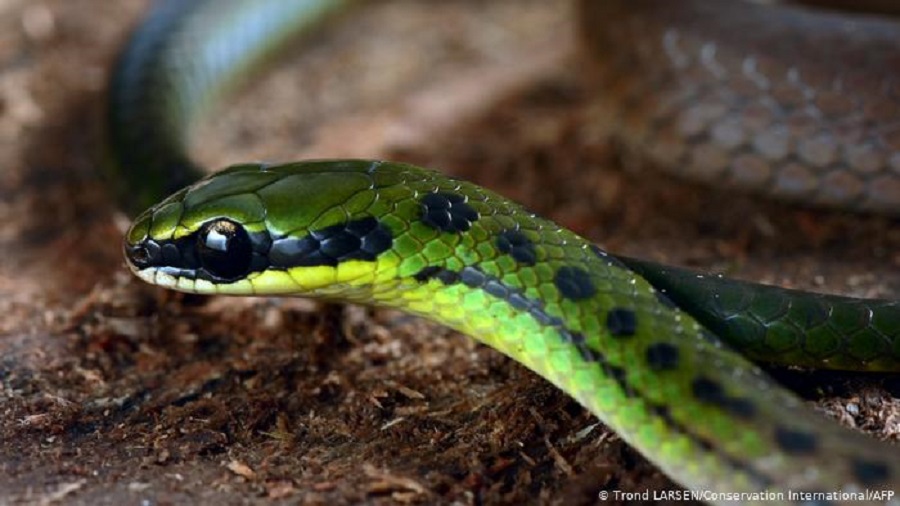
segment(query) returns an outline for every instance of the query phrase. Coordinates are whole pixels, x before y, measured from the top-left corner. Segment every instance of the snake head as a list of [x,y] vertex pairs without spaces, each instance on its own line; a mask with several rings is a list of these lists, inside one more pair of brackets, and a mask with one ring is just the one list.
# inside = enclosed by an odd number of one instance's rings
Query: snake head
[[316,292],[347,281],[342,276],[360,276],[377,271],[384,275],[395,262],[383,255],[391,250],[395,236],[405,226],[403,220],[390,218],[400,200],[408,200],[412,192],[405,184],[410,174],[423,174],[421,170],[408,172],[403,165],[359,160],[317,161],[277,165],[249,164],[234,166],[206,178],[172,195],[137,217],[125,236],[124,255],[131,270],[146,282],[191,293],[262,294],[288,293],[316,296]]

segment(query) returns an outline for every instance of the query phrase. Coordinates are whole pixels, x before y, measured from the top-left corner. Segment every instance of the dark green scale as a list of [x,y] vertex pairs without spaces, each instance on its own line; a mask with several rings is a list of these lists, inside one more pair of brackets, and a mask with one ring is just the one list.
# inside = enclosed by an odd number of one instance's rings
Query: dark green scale
[[620,257],[630,268],[634,269],[670,298],[729,343],[753,359],[777,364],[848,370],[900,371],[900,302],[889,300],[860,299],[792,290],[729,279],[715,274],[707,275],[632,258]]

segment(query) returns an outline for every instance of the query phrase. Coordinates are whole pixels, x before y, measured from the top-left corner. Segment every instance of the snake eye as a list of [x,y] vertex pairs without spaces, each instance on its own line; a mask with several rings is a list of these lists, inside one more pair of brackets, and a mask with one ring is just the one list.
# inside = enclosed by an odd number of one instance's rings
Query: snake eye
[[232,221],[225,219],[219,219],[207,223],[202,226],[197,236],[197,250],[201,266],[210,274],[224,280],[234,280],[246,274],[249,270],[252,258],[252,245],[249,236],[244,227]]

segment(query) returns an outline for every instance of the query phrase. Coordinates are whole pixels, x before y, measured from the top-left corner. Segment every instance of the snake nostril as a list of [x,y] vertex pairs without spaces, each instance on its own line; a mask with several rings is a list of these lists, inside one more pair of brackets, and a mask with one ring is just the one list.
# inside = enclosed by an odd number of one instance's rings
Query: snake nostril
[[149,253],[145,247],[141,246],[134,249],[132,253],[132,260],[137,264],[145,264],[149,262],[150,257]]
[[159,258],[160,252],[159,245],[154,242],[143,242],[135,245],[129,245],[125,248],[127,260],[137,268],[144,268],[150,266]]
[[148,265],[150,260],[150,254],[147,248],[141,245],[127,247],[126,251],[128,260],[136,267],[144,267]]

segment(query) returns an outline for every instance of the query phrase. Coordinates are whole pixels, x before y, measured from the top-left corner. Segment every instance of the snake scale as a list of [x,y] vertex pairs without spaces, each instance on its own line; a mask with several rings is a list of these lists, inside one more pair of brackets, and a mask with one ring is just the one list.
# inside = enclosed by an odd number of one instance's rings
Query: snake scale
[[[398,308],[455,328],[501,351],[561,388],[684,487],[714,492],[710,502],[817,504],[888,500],[892,497],[865,493],[900,490],[900,457],[894,448],[824,420],[747,359],[820,367],[895,371],[900,369],[900,307],[894,301],[867,301],[792,291],[717,278],[703,278],[681,270],[610,254],[571,232],[486,189],[408,164],[369,160],[326,160],[279,164],[239,164],[203,178],[188,156],[186,139],[193,122],[243,74],[290,39],[342,9],[345,2],[315,0],[160,1],[128,43],[114,70],[109,96],[109,143],[111,160],[122,169],[130,207],[145,207],[170,191],[176,192],[137,216],[126,235],[124,250],[129,267],[144,281],[172,289],[203,294],[291,295]],[[900,211],[900,151],[893,133],[900,92],[883,67],[898,57],[898,24],[861,15],[848,22],[833,12],[739,2],[583,1],[578,10],[604,113],[597,117],[614,128],[623,146],[660,166],[702,179],[820,204],[896,214]],[[827,64],[853,56],[860,72],[841,80]],[[775,35],[794,36],[787,51],[775,52]],[[786,59],[812,53],[798,66]]]

